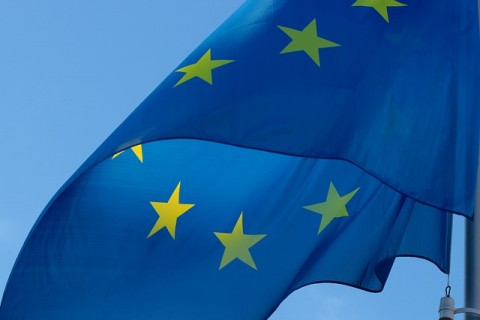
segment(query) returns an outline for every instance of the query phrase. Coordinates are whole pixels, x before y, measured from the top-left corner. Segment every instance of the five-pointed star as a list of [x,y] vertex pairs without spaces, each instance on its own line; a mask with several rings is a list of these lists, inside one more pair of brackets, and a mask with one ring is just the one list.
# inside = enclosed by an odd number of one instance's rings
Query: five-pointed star
[[340,45],[331,41],[321,38],[317,36],[317,30],[316,19],[314,19],[302,30],[298,30],[282,26],[278,26],[281,30],[287,34],[292,40],[281,52],[281,54],[295,52],[299,51],[303,51],[315,62],[317,66],[320,66],[320,60],[319,49],[323,48],[336,47],[340,46]]
[[[143,156],[142,145],[141,144],[131,147],[131,149],[134,153],[140,162],[143,163]],[[113,159],[115,158],[124,152],[124,150],[113,155],[112,158]]]
[[225,250],[221,262],[219,269],[221,269],[237,258],[254,269],[257,270],[255,263],[250,253],[249,249],[258,242],[264,238],[267,234],[250,235],[244,234],[243,229],[243,212],[242,212],[232,232],[230,233],[213,232],[224,246]]
[[194,206],[194,204],[183,204],[179,202],[180,186],[181,185],[180,181],[167,202],[150,202],[155,210],[159,217],[157,221],[147,237],[147,239],[163,228],[166,227],[173,239],[175,239],[175,235],[177,220],[183,214]]
[[376,10],[384,19],[387,23],[389,23],[389,19],[387,7],[397,7],[408,6],[395,0],[358,0],[351,6],[359,6],[370,7]]
[[352,198],[357,192],[361,188],[358,188],[351,192],[343,196],[340,196],[333,183],[331,181],[329,188],[327,198],[325,202],[315,204],[303,207],[306,209],[322,215],[322,218],[318,233],[319,234],[328,226],[333,219],[348,216],[346,205]]
[[211,60],[211,48],[195,63],[181,68],[175,71],[184,73],[183,77],[173,86],[175,87],[193,78],[197,77],[205,81],[211,85],[213,84],[212,75],[212,70],[224,65],[234,62],[234,60]]

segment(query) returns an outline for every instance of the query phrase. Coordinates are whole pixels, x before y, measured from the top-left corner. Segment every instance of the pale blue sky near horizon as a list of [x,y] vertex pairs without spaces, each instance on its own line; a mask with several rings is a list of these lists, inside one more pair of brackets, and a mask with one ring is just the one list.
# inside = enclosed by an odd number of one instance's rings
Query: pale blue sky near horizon
[[[0,296],[2,295],[11,269],[25,239],[40,213],[54,194],[82,163],[101,143],[171,71],[207,36],[244,2],[243,0],[197,0],[79,1],[65,1],[3,0],[0,4],[0,131],[2,138],[0,164]],[[431,263],[420,259],[402,258],[397,260],[383,292],[375,294],[336,284],[318,284],[302,288],[286,299],[270,319],[320,319],[324,320],[349,319],[435,319],[440,298],[444,293],[447,277]],[[452,296],[456,298],[458,307],[463,306],[463,218],[456,217],[452,250]]]

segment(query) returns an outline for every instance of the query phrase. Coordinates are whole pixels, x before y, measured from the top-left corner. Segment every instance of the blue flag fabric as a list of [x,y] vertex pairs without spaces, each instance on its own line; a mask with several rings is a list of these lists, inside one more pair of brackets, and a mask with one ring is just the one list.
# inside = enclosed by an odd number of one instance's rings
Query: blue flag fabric
[[66,183],[47,206],[28,237],[11,274],[0,309],[0,319],[130,319],[134,318],[191,319],[266,319],[292,291],[311,283],[336,282],[372,291],[382,290],[396,256],[413,256],[428,259],[445,272],[449,270],[451,211],[472,217],[479,138],[479,45],[476,1],[388,1],[381,5],[378,1],[256,0],[247,2],[179,66],[102,145]]
[[[192,53],[140,106],[103,146],[89,164],[100,161],[108,154],[142,142],[173,138],[194,138],[299,156],[344,159],[360,167],[388,185],[411,198],[432,206],[473,217],[480,130],[480,56],[477,8],[476,0],[453,4],[449,1],[416,0],[402,3],[392,0],[385,3],[371,0],[325,1],[258,0],[248,2]],[[202,79],[201,68],[209,71]]]
[[424,257],[433,261],[444,271],[448,269],[450,216],[425,207],[394,191],[351,164],[342,161],[294,157],[195,140],[166,140],[143,145],[144,164],[132,152],[104,161],[72,183],[52,204],[27,241],[12,273],[0,312],[1,319],[266,319],[289,293],[307,284],[325,281],[342,283],[372,291],[381,291],[395,257],[404,254]]

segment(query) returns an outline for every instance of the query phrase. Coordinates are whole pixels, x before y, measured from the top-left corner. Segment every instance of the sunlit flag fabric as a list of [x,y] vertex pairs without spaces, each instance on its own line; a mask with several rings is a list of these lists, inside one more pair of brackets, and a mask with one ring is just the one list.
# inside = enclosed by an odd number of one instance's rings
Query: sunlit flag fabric
[[411,256],[429,259],[445,272],[449,269],[451,217],[448,211],[472,217],[479,141],[479,50],[477,1],[385,1],[255,0],[246,2],[230,19],[200,45],[139,107],[82,166],[52,199],[34,226],[18,258],[7,285],[0,310],[0,319],[266,319],[292,291],[313,282],[337,282],[370,291],[381,291],[396,256]]

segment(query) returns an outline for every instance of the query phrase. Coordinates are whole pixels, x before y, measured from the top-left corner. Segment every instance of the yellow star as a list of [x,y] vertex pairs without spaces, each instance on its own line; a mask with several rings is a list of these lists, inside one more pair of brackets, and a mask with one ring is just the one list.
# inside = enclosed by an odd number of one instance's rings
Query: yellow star
[[336,47],[340,46],[340,45],[331,41],[321,38],[317,36],[317,30],[316,19],[314,19],[302,30],[298,30],[281,26],[278,26],[281,30],[287,34],[292,40],[281,52],[281,54],[295,52],[299,51],[303,51],[315,62],[317,66],[320,66],[320,60],[319,49],[323,48]]
[[213,84],[212,75],[212,70],[224,65],[234,62],[234,60],[211,60],[211,48],[195,63],[181,68],[175,71],[185,73],[181,79],[176,83],[174,87],[175,87],[193,78],[197,77],[205,81],[211,85]]
[[166,227],[173,239],[175,239],[175,235],[177,220],[183,214],[194,206],[194,204],[185,204],[179,203],[179,199],[180,187],[181,184],[180,181],[167,202],[150,202],[155,210],[159,217],[157,221],[147,237],[148,238],[163,228]]
[[220,270],[234,260],[238,258],[243,262],[254,269],[257,270],[255,263],[250,253],[249,249],[258,242],[264,238],[267,234],[249,235],[243,233],[243,212],[242,212],[232,232],[230,233],[213,232],[224,246],[225,250],[221,262],[219,269]]
[[318,233],[319,234],[327,227],[334,218],[346,217],[348,214],[346,207],[346,205],[352,198],[357,192],[361,188],[358,188],[344,196],[340,196],[338,192],[331,181],[329,188],[327,198],[325,202],[315,204],[303,207],[306,209],[322,215],[322,218]]
[[387,8],[390,7],[397,7],[408,6],[395,0],[358,0],[351,6],[359,6],[370,7],[376,10],[384,19],[388,24],[389,22],[389,18]]
[[[142,145],[141,144],[131,147],[131,149],[134,153],[141,163],[143,163],[143,156]],[[124,152],[124,150],[113,155],[112,158],[113,159],[115,158]]]

